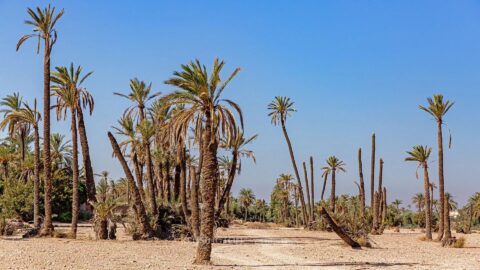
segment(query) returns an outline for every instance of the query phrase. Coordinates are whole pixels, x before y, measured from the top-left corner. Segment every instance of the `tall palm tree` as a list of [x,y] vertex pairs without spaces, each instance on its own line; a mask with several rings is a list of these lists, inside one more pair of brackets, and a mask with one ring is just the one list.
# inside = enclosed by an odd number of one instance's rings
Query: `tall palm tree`
[[[444,124],[443,118],[446,114],[452,107],[455,103],[448,100],[444,101],[443,95],[439,94],[435,94],[432,98],[427,98],[428,105],[427,107],[419,105],[419,108],[424,111],[433,116],[437,124],[437,130],[438,152],[438,165],[439,187],[440,213],[444,213],[445,202],[444,201],[444,191],[445,193],[444,183],[443,143],[442,125]],[[445,222],[443,214],[440,214],[439,231],[437,241],[439,241],[442,239],[444,232],[444,228]]]
[[37,103],[35,98],[34,103],[34,107],[32,108],[26,103],[24,103],[24,108],[21,108],[18,110],[8,114],[0,124],[0,129],[2,129],[9,123],[14,122],[21,123],[25,123],[32,126],[34,130],[34,227],[38,229],[40,226],[40,190],[40,147],[39,126],[39,122],[41,119],[41,114],[37,110]]
[[255,196],[251,188],[243,188],[240,190],[239,197],[239,201],[243,208],[244,208],[245,212],[244,220],[246,221],[248,217],[248,208],[249,208],[251,204],[253,204],[255,200]]
[[55,26],[64,13],[63,9],[57,13],[55,11],[55,7],[49,6],[43,9],[38,7],[34,10],[29,8],[27,11],[32,20],[26,20],[25,23],[33,27],[33,33],[22,36],[19,40],[16,47],[17,51],[25,41],[31,38],[38,38],[37,53],[39,53],[41,42],[39,41],[43,40],[44,50],[44,77],[43,98],[44,102],[43,107],[43,122],[44,126],[43,133],[43,150],[45,182],[45,218],[41,235],[51,235],[53,230],[52,217],[52,206],[51,197],[52,188],[50,150],[50,59],[52,50],[57,40],[57,33]]
[[158,211],[156,201],[155,190],[155,186],[153,176],[153,166],[151,152],[150,150],[151,140],[155,132],[155,128],[150,120],[144,119],[139,124],[137,127],[138,131],[141,136],[146,159],[147,179],[149,186],[149,194],[150,204],[151,210],[153,215],[156,216]]
[[56,71],[52,75],[53,87],[52,85],[53,94],[56,98],[56,111],[57,119],[66,118],[68,109],[70,111],[72,142],[72,167],[73,177],[72,200],[72,221],[70,237],[76,238],[79,212],[79,179],[78,156],[78,149],[77,114],[77,110],[80,104],[89,104],[90,107],[93,106],[93,99],[89,92],[84,88],[82,87],[82,83],[93,73],[90,72],[82,76],[82,67],[78,66],[76,69],[72,63],[69,68],[65,67],[56,67]]
[[431,241],[432,235],[431,229],[432,223],[431,203],[430,201],[429,186],[428,163],[428,159],[432,151],[431,147],[418,145],[413,147],[412,151],[407,151],[408,156],[405,159],[405,161],[411,161],[418,162],[418,169],[419,167],[423,168],[424,174],[424,197],[425,201],[426,231],[426,238]]
[[253,161],[256,162],[254,152],[245,148],[249,144],[255,140],[259,136],[256,134],[248,138],[244,136],[244,131],[237,127],[237,136],[231,141],[230,145],[224,145],[230,149],[231,149],[232,155],[232,159],[231,163],[229,167],[228,177],[227,181],[220,198],[219,202],[219,206],[217,210],[217,216],[219,216],[222,210],[224,205],[227,198],[230,193],[233,183],[235,175],[241,171],[241,157],[245,157],[252,158]]
[[128,113],[133,113],[138,116],[140,121],[145,120],[145,109],[149,101],[160,95],[160,92],[151,93],[152,91],[152,85],[151,83],[147,85],[144,81],[140,81],[138,78],[130,79],[130,91],[128,94],[124,94],[116,92],[114,94],[128,99],[135,104],[131,106],[125,111]]
[[328,172],[328,174],[331,174],[331,189],[330,204],[330,208],[332,212],[335,212],[335,198],[336,194],[335,189],[336,183],[335,179],[337,170],[342,172],[346,172],[345,168],[346,164],[345,163],[334,156],[330,156],[327,160],[327,166],[326,166],[321,169],[325,172]]
[[194,126],[196,140],[202,143],[202,150],[201,189],[202,202],[200,232],[195,263],[200,264],[208,264],[210,261],[213,236],[213,230],[215,222],[215,205],[216,189],[218,182],[218,166],[217,153],[220,137],[224,136],[228,144],[236,135],[236,122],[234,114],[230,108],[234,109],[239,115],[242,129],[243,127],[243,117],[240,107],[233,101],[226,99],[222,99],[222,94],[228,84],[241,69],[237,68],[225,81],[221,80],[220,75],[224,65],[223,61],[214,59],[213,68],[209,76],[205,66],[197,60],[181,66],[182,70],[173,73],[173,77],[164,83],[175,86],[180,89],[162,98],[166,107],[173,106],[185,106],[184,110],[176,114],[171,124],[174,131],[183,136],[183,141],[186,141],[186,137],[190,127]]
[[270,110],[269,116],[271,117],[271,121],[274,126],[280,124],[288,147],[291,160],[297,182],[300,200],[302,209],[303,219],[306,224],[307,220],[307,216],[305,200],[302,187],[301,180],[296,163],[292,145],[286,129],[286,120],[292,113],[296,111],[294,107],[294,103],[288,97],[276,96],[274,100],[268,105],[268,110]]

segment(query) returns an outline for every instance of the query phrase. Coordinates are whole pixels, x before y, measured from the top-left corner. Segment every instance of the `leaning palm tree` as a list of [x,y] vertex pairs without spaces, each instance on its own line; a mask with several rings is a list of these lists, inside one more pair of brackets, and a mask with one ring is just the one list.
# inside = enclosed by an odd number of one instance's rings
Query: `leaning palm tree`
[[245,212],[244,220],[247,221],[248,215],[248,209],[250,206],[255,200],[255,196],[251,188],[243,188],[240,190],[239,197],[239,201],[243,208],[244,208]]
[[308,222],[307,221],[307,216],[305,200],[302,187],[301,180],[296,163],[292,145],[285,126],[287,118],[295,111],[294,104],[288,97],[276,96],[274,100],[267,106],[270,111],[269,115],[271,119],[272,124],[276,125],[280,124],[288,147],[291,160],[295,175],[297,179],[298,188],[302,211],[304,223]]
[[345,168],[346,164],[345,163],[334,156],[330,156],[327,160],[327,166],[323,167],[322,170],[326,173],[331,174],[331,189],[330,204],[330,208],[332,212],[335,212],[335,198],[336,194],[335,189],[336,183],[335,179],[337,170],[342,172],[346,172]]
[[40,190],[40,145],[39,126],[39,122],[41,119],[41,114],[37,110],[37,103],[35,98],[34,103],[34,107],[32,108],[26,103],[24,103],[24,107],[7,115],[4,119],[0,124],[0,129],[2,129],[9,123],[13,122],[20,123],[24,123],[32,126],[34,130],[34,227],[38,229],[40,228]]
[[38,38],[37,53],[39,53],[41,42],[39,41],[43,40],[44,50],[44,74],[43,97],[44,102],[43,107],[43,122],[44,126],[43,133],[43,150],[45,182],[45,218],[41,235],[51,235],[53,230],[52,217],[52,189],[50,149],[50,64],[50,58],[53,47],[57,40],[57,32],[55,28],[57,21],[61,18],[64,13],[63,9],[57,13],[55,11],[55,7],[49,6],[43,9],[38,7],[34,10],[29,8],[27,11],[32,20],[25,20],[26,24],[33,26],[33,33],[25,35],[18,41],[16,48],[18,50],[24,42],[30,38]]
[[425,219],[426,233],[426,238],[430,241],[432,238],[432,234],[431,230],[432,222],[431,204],[430,199],[429,188],[428,159],[432,151],[431,147],[418,145],[413,147],[412,151],[407,151],[408,156],[405,159],[405,161],[411,161],[418,162],[418,168],[423,168],[424,174],[424,187],[425,213],[426,221]]
[[247,138],[245,136],[243,130],[237,128],[237,135],[232,141],[230,145],[224,145],[232,150],[232,160],[229,169],[227,182],[224,188],[219,201],[219,205],[217,211],[217,217],[223,209],[224,204],[231,190],[235,176],[235,175],[241,171],[241,157],[245,157],[252,158],[253,161],[256,162],[254,152],[245,148],[249,144],[255,140],[259,136],[256,134]]
[[[443,151],[443,141],[442,126],[444,122],[443,118],[445,115],[451,108],[455,103],[447,100],[444,102],[443,95],[439,94],[435,94],[432,98],[427,98],[428,104],[428,108],[420,105],[419,108],[424,111],[433,116],[437,124],[438,157],[439,194],[440,205],[439,210],[440,213],[444,213],[445,204],[444,199],[444,174]],[[440,214],[439,230],[437,240],[438,242],[442,239],[444,232],[444,226],[446,221],[444,219],[444,215]]]
[[69,68],[65,67],[56,67],[56,72],[53,73],[51,78],[54,85],[52,86],[53,94],[56,98],[56,111],[57,119],[66,118],[68,109],[70,111],[72,142],[72,166],[73,178],[72,201],[72,216],[71,237],[76,239],[79,210],[79,175],[78,160],[77,117],[77,111],[79,104],[93,104],[93,98],[87,90],[80,85],[93,73],[90,72],[83,76],[81,75],[82,69],[81,65],[75,68],[72,62]]
[[228,144],[236,135],[236,123],[235,116],[230,108],[234,109],[239,115],[242,129],[243,127],[243,117],[240,107],[233,101],[226,99],[222,99],[222,94],[229,82],[233,79],[240,69],[238,68],[224,81],[219,77],[224,65],[223,60],[215,59],[213,65],[213,69],[209,77],[205,66],[197,60],[182,66],[182,70],[173,73],[173,77],[164,83],[180,88],[178,90],[161,98],[166,107],[177,106],[185,106],[183,111],[177,112],[171,122],[173,132],[183,137],[182,141],[186,141],[188,132],[193,125],[196,141],[200,142],[202,151],[201,186],[202,207],[201,212],[200,232],[195,263],[200,264],[208,264],[210,260],[215,220],[215,200],[218,181],[218,167],[217,152],[219,145],[220,137],[225,137]]

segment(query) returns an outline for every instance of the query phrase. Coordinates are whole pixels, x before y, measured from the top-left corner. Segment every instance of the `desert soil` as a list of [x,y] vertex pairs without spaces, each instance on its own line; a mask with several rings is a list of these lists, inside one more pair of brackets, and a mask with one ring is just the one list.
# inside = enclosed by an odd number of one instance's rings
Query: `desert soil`
[[[379,236],[371,236],[375,247],[354,250],[346,246],[334,233],[309,231],[298,229],[251,224],[248,226],[236,225],[228,229],[219,229],[216,236],[224,242],[214,244],[212,257],[213,265],[200,267],[192,265],[195,253],[195,243],[179,241],[131,241],[122,233],[123,229],[119,228],[119,241],[93,241],[93,230],[87,226],[80,227],[79,240],[34,238],[30,239],[17,239],[13,238],[0,240],[0,269],[211,269],[390,269],[480,269],[480,234],[461,235],[468,239],[464,249],[442,248],[438,242],[425,242],[418,240],[422,233],[403,229],[398,233],[389,231]],[[67,230],[67,227],[60,227],[56,230]]]

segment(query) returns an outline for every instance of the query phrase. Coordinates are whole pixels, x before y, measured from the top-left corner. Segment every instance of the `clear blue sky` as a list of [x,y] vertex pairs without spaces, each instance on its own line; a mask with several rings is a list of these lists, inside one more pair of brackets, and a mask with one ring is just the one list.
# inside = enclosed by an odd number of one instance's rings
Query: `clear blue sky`
[[[479,177],[480,126],[478,101],[480,97],[480,3],[474,1],[180,1],[51,1],[59,8],[65,8],[65,14],[58,24],[59,37],[52,58],[52,65],[68,65],[71,61],[95,72],[86,85],[95,98],[96,104],[93,116],[86,119],[95,171],[109,170],[115,178],[121,176],[120,166],[112,158],[106,135],[129,103],[111,93],[115,91],[128,91],[128,79],[135,77],[151,82],[156,90],[169,93],[172,89],[162,83],[182,64],[196,57],[209,65],[215,56],[225,59],[227,72],[241,66],[242,70],[225,93],[243,107],[247,134],[259,133],[259,138],[251,147],[257,155],[257,165],[247,160],[234,188],[235,193],[242,187],[251,187],[259,197],[268,198],[276,177],[281,173],[293,173],[281,129],[271,126],[266,107],[275,95],[286,95],[294,100],[298,111],[286,122],[299,163],[314,156],[317,181],[316,192],[318,199],[320,186],[320,169],[328,155],[335,155],[346,161],[348,172],[338,176],[338,192],[353,194],[357,190],[353,183],[358,177],[356,155],[358,147],[364,148],[364,169],[367,180],[370,173],[370,134],[377,133],[377,156],[385,159],[384,182],[389,190],[389,199],[400,198],[406,207],[414,193],[422,191],[422,181],[415,178],[416,165],[404,162],[405,152],[416,144],[430,144],[436,150],[436,126],[432,119],[418,109],[418,104],[425,104],[428,96],[440,92],[457,103],[445,119],[453,134],[453,148],[445,151],[446,187],[462,205],[469,194],[480,190]],[[0,96],[18,90],[29,100],[42,95],[42,57],[35,54],[35,43],[32,39],[18,52],[14,52],[18,38],[32,29],[22,23],[27,17],[26,8],[47,5],[44,1],[0,1]],[[431,177],[437,183],[437,158],[432,155]],[[68,121],[54,125],[54,130],[69,134]]]

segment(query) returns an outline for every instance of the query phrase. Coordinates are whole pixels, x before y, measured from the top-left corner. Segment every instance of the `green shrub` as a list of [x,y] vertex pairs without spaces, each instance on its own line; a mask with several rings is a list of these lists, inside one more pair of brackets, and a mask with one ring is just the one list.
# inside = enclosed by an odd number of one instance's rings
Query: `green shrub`
[[4,192],[0,198],[0,207],[2,215],[6,218],[17,218],[25,221],[33,219],[33,184],[31,180],[26,182],[22,180],[12,179],[3,182]]

